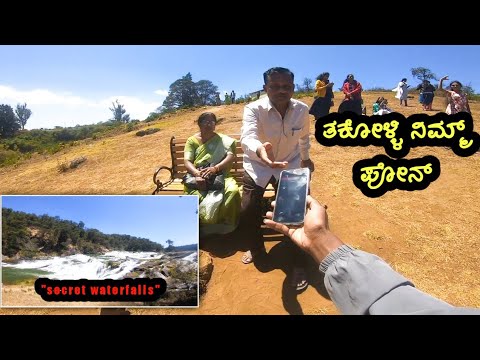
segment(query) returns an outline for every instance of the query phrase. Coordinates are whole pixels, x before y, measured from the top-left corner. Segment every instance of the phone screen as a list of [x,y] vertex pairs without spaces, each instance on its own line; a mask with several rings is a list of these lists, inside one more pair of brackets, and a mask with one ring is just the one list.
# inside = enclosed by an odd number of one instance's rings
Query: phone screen
[[276,199],[273,216],[273,221],[290,225],[303,225],[306,208],[306,200],[310,175],[308,168],[302,168],[300,169],[285,170],[281,172],[278,186]]

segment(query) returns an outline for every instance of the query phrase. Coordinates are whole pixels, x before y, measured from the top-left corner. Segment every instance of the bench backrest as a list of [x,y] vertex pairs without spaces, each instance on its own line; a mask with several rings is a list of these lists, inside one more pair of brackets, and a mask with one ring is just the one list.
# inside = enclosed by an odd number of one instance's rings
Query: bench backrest
[[[174,179],[181,179],[186,173],[186,169],[184,163],[184,149],[187,138],[179,138],[172,136],[170,143],[170,148],[172,163],[172,170]],[[244,172],[243,165],[243,150],[240,143],[240,134],[225,134],[235,139],[236,139],[236,155],[230,173],[235,179],[240,187],[243,183],[243,176]]]

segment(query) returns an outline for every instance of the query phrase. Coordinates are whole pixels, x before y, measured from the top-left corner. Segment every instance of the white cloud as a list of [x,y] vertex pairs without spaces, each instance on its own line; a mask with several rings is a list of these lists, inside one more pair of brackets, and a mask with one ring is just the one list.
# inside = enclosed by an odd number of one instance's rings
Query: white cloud
[[30,105],[57,105],[61,104],[74,105],[92,105],[91,102],[78,96],[72,96],[70,93],[58,94],[46,89],[36,89],[29,91],[20,91],[10,87],[0,85],[0,100],[12,101],[16,103],[22,103],[26,102]]
[[37,89],[26,91],[21,91],[9,86],[0,85],[0,103],[8,104],[15,109],[17,103],[27,103],[28,108],[32,110],[32,115],[26,125],[26,129],[43,128],[53,128],[56,126],[68,127],[78,125],[94,124],[100,122],[106,121],[112,117],[112,113],[109,109],[116,99],[124,106],[131,119],[136,119],[143,120],[152,112],[156,110],[162,103],[168,92],[161,90],[154,91],[155,96],[149,101],[138,97],[125,95],[111,96],[103,99],[95,100],[80,96],[76,96],[69,92],[58,93],[47,89]]
[[155,91],[154,92],[154,93],[165,97],[168,95],[168,90],[164,90],[160,89]]

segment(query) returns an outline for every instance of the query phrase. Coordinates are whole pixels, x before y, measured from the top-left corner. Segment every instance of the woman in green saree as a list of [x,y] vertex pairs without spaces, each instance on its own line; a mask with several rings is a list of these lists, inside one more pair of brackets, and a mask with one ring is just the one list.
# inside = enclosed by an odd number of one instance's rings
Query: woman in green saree
[[[184,184],[184,193],[191,195],[198,195],[200,203],[199,207],[200,229],[200,235],[219,234],[224,234],[234,231],[238,225],[239,219],[241,199],[238,185],[229,172],[235,157],[236,147],[236,140],[225,135],[214,132],[217,121],[215,114],[206,111],[199,116],[198,121],[200,132],[188,138],[184,152],[184,163],[188,173],[194,176],[196,184],[195,188]],[[208,180],[220,174],[224,176],[224,188],[220,190],[207,190]]]

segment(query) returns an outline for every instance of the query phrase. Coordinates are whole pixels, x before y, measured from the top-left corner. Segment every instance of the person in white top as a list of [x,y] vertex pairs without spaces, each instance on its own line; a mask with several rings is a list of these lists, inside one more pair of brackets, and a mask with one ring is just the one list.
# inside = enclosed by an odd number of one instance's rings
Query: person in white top
[[[268,96],[245,106],[241,134],[241,143],[244,154],[244,170],[243,189],[241,209],[241,226],[243,230],[243,234],[249,242],[249,250],[242,256],[242,262],[248,264],[252,262],[259,256],[266,254],[261,231],[262,218],[261,203],[265,189],[270,182],[276,188],[280,172],[284,169],[307,167],[314,172],[314,163],[310,160],[309,153],[310,144],[309,139],[310,132],[309,109],[305,103],[292,98],[294,91],[294,74],[288,69],[280,67],[274,67],[264,73],[264,89]],[[293,275],[291,279],[291,285],[300,291],[308,286],[305,272],[303,268],[304,254],[292,245],[294,262]]]
[[407,85],[407,80],[408,79],[404,78],[398,83],[397,88],[393,89],[396,93],[395,97],[400,100],[400,106],[402,106],[403,101],[407,107],[408,91],[409,85]]

